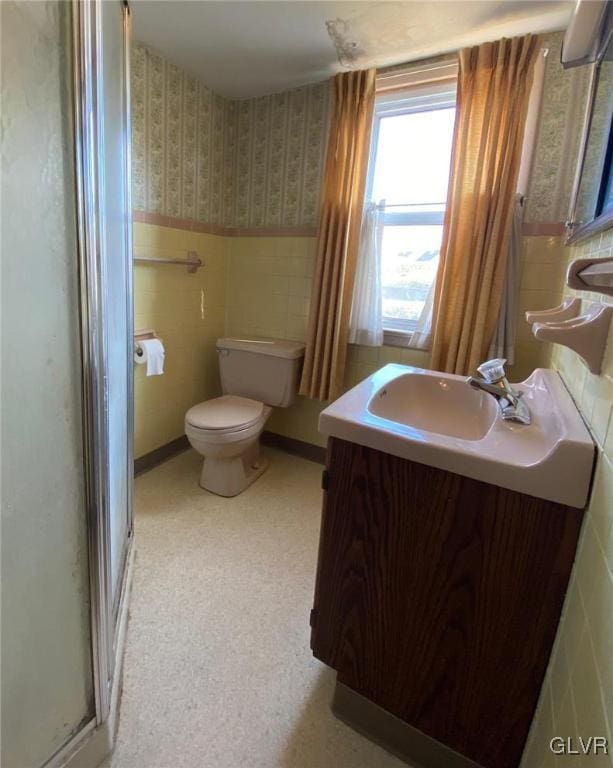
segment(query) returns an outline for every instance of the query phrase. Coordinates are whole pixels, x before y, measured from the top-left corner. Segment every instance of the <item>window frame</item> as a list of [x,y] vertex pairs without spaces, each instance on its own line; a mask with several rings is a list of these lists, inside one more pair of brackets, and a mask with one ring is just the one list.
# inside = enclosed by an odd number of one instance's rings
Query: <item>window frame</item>
[[[409,73],[403,78],[405,82],[401,85],[389,90],[383,87],[376,97],[370,144],[366,193],[366,200],[373,201],[373,189],[381,120],[390,117],[442,109],[456,108],[457,80],[457,67],[444,64],[444,76],[425,80],[419,76],[419,72]],[[413,226],[442,225],[444,221],[446,201],[419,204],[425,207],[441,206],[441,211],[396,210],[386,211],[383,216],[383,226]],[[410,347],[415,325],[415,321],[402,321],[384,317],[384,344],[393,346]]]

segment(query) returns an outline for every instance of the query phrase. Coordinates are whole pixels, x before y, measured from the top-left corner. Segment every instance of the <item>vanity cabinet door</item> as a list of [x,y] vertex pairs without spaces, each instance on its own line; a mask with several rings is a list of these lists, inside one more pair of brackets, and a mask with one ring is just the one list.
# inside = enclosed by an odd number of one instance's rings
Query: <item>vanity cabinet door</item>
[[487,768],[510,768],[518,765],[548,661],[575,552],[582,512],[331,438],[328,448],[327,473],[311,638],[314,655],[339,672],[337,680],[413,726]]

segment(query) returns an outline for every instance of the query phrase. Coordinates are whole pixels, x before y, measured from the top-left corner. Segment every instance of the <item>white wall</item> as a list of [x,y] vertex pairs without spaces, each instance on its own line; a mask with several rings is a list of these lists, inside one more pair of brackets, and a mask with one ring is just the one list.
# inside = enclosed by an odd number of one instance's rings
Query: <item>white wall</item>
[[39,768],[94,712],[90,645],[87,548],[83,477],[75,208],[71,126],[70,3],[0,3],[2,28],[2,205],[1,238],[2,257],[2,768]]

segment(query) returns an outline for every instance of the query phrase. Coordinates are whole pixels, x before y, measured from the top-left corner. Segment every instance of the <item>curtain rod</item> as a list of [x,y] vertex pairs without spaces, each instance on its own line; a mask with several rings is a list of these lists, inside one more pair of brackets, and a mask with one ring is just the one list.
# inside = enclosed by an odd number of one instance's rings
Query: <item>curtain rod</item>
[[[382,209],[398,207],[420,207],[445,206],[447,201],[439,201],[441,202],[417,203],[379,203],[375,205],[376,209]],[[518,193],[519,201],[521,205],[525,204],[527,197],[525,194]]]
[[441,201],[437,202],[415,203],[382,203],[377,204],[377,208],[403,207],[414,207],[435,206],[446,205],[446,201]]
[[[376,79],[382,81],[396,77],[400,77],[427,71],[429,70],[433,71],[447,68],[458,65],[459,50],[454,52],[433,57],[431,59],[427,58],[385,67],[377,68]],[[549,46],[542,46],[540,50],[543,57],[547,57],[550,51]]]

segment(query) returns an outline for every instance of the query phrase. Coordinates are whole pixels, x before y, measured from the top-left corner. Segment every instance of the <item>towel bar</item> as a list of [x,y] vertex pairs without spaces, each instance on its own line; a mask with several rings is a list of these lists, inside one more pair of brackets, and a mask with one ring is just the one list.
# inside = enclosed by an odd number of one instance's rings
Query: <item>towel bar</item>
[[187,273],[195,273],[199,268],[204,266],[203,260],[199,257],[195,251],[187,251],[187,259],[180,259],[160,258],[145,256],[134,256],[134,263],[163,264],[183,265],[187,267]]

